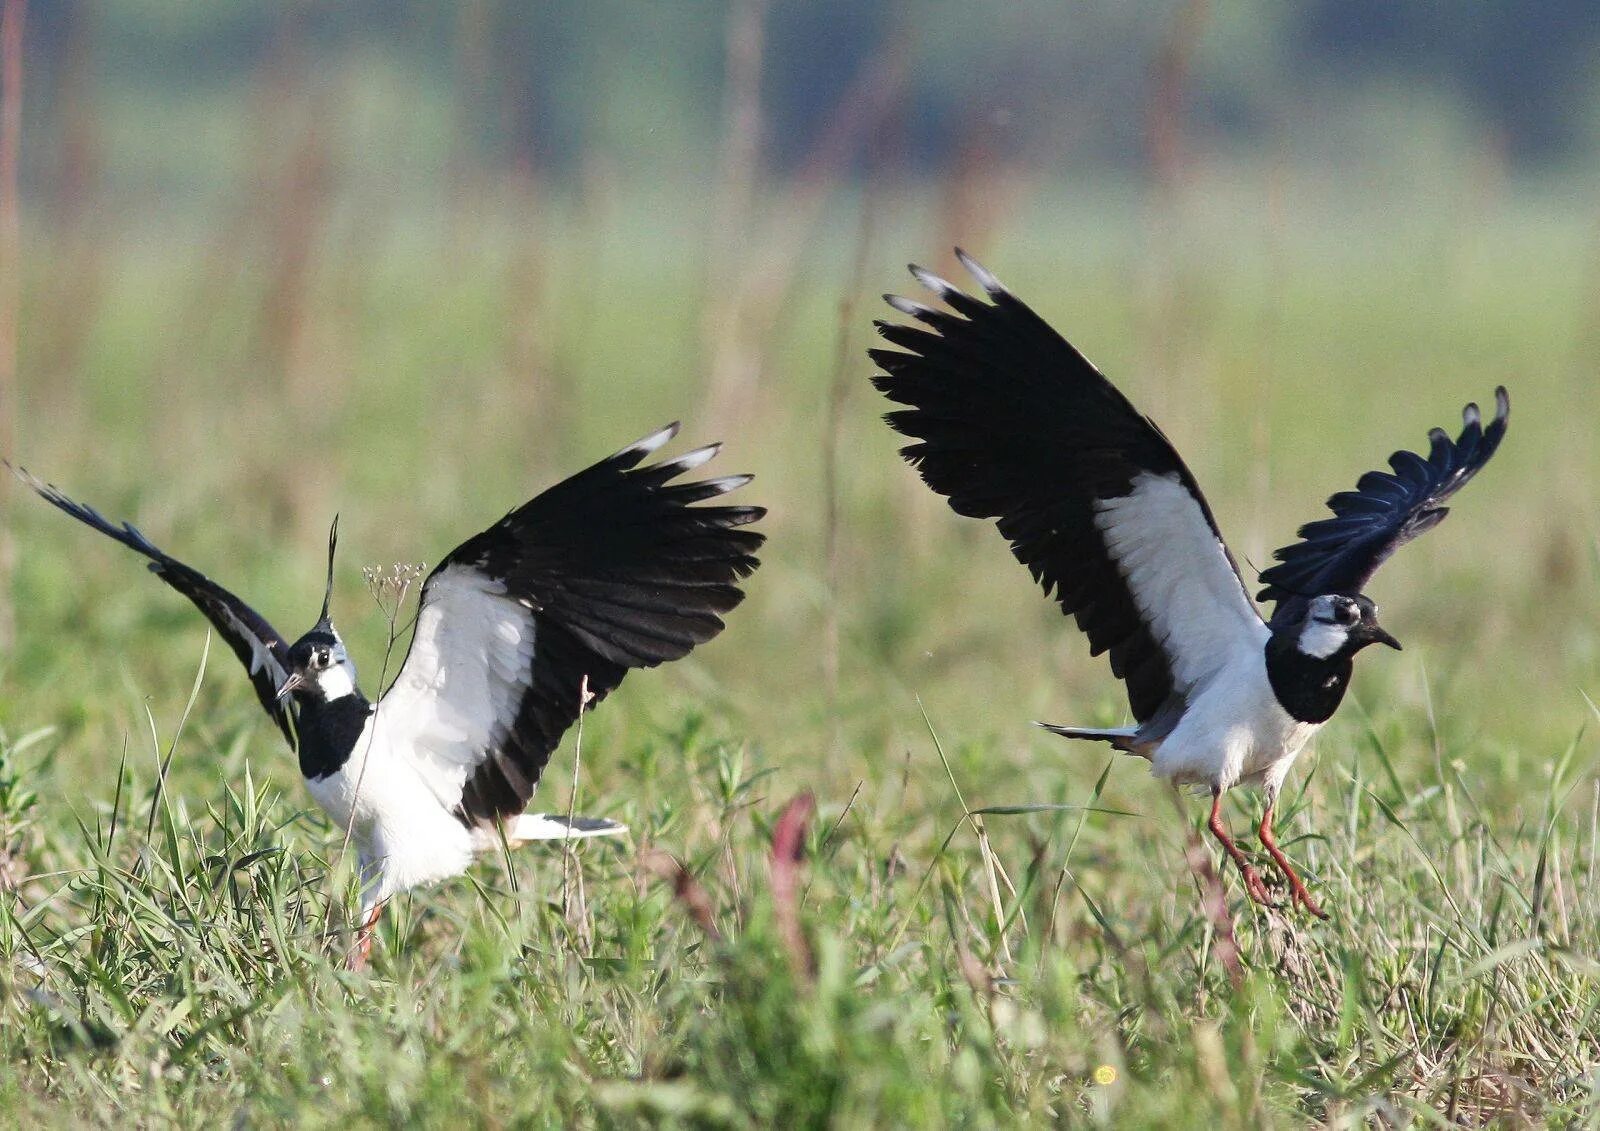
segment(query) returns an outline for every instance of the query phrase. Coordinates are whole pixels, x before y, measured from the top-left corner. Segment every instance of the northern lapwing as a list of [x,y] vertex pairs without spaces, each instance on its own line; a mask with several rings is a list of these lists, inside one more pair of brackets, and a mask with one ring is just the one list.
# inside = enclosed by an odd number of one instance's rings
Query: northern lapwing
[[1068,738],[1099,740],[1149,761],[1154,774],[1175,784],[1201,785],[1213,795],[1208,827],[1239,869],[1251,898],[1270,903],[1265,885],[1220,820],[1221,794],[1239,783],[1260,785],[1266,801],[1258,835],[1298,905],[1326,918],[1275,841],[1272,811],[1286,774],[1308,740],[1333,713],[1347,690],[1355,654],[1372,643],[1401,647],[1378,623],[1374,603],[1362,592],[1374,572],[1398,547],[1439,523],[1448,511],[1442,504],[1492,458],[1504,435],[1510,410],[1506,391],[1496,389],[1497,415],[1485,428],[1476,405],[1466,405],[1458,438],[1434,428],[1427,456],[1401,450],[1390,457],[1391,472],[1373,471],[1327,502],[1334,516],[1307,524],[1263,573],[1257,600],[1276,602],[1270,621],[1259,614],[1196,481],[1171,443],[1082,355],[984,268],[958,250],[957,256],[988,296],[980,300],[916,265],[910,271],[948,310],[889,294],[885,301],[916,324],[877,322],[878,331],[895,349],[874,349],[875,385],[892,401],[909,407],[887,414],[890,426],[914,440],[901,454],[959,515],[995,520],[1017,558],[1088,637],[1092,654],[1109,653],[1112,672],[1126,684],[1134,724],[1105,730],[1040,724]]
[[18,477],[54,506],[150,559],[149,569],[203,611],[247,669],[260,703],[294,749],[309,792],[339,827],[352,829],[364,878],[361,924],[351,964],[363,965],[382,906],[394,893],[461,874],[478,853],[531,841],[624,833],[616,821],[524,813],[552,753],[583,707],[607,696],[629,671],[678,659],[722,632],[724,616],[744,599],[738,583],[754,571],[763,535],[743,528],[764,516],[763,507],[733,505],[696,506],[749,483],[748,475],[675,483],[718,453],[718,444],[646,466],[644,461],[679,431],[675,422],[541,493],[447,554],[423,583],[408,653],[391,686],[373,703],[360,691],[353,663],[330,617],[337,521],[329,535],[327,585],[319,620],[293,644],[232,593],[158,548],[130,524],[117,525],[21,469]]

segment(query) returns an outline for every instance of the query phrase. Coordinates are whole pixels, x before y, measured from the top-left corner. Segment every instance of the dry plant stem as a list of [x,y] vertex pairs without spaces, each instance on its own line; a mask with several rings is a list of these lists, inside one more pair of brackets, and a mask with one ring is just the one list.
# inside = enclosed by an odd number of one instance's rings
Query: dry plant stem
[[1311,895],[1285,855],[1278,846],[1272,826],[1274,810],[1270,803],[1265,809],[1258,830],[1259,839],[1290,886],[1292,903],[1303,907],[1318,918],[1326,920],[1329,916]]
[[1169,33],[1162,46],[1154,66],[1152,98],[1148,109],[1147,140],[1149,159],[1159,184],[1169,189],[1181,180],[1185,160],[1182,113],[1186,83],[1193,54],[1201,39],[1208,16],[1207,0],[1187,0],[1174,15]]
[[771,890],[775,916],[780,934],[795,973],[809,982],[814,979],[816,972],[815,956],[801,926],[799,909],[800,872],[804,855],[804,833],[815,808],[814,796],[808,792],[794,797],[785,808],[775,827],[769,861]]
[[761,82],[768,0],[737,0],[729,6],[725,31],[723,125],[716,221],[711,228],[708,261],[708,285],[702,313],[702,332],[711,359],[710,385],[713,390],[733,390],[745,385],[750,350],[742,327],[743,287],[725,285],[745,275],[740,249],[751,234],[751,214],[761,162],[762,119]]
[[1162,417],[1171,397],[1198,396],[1201,390],[1183,388],[1191,355],[1184,338],[1191,327],[1181,272],[1182,262],[1173,249],[1183,246],[1183,217],[1180,211],[1181,193],[1190,178],[1192,165],[1184,137],[1184,109],[1191,64],[1204,33],[1209,13],[1207,0],[1181,0],[1170,16],[1170,24],[1151,68],[1145,127],[1146,152],[1153,190],[1150,201],[1148,320],[1144,337],[1150,351],[1149,367],[1165,376],[1166,397],[1144,407],[1156,417]]
[[36,342],[33,371],[34,401],[40,410],[69,419],[81,410],[81,385],[94,364],[90,336],[83,333],[83,327],[95,324],[107,294],[106,262],[111,253],[99,218],[97,194],[104,166],[99,91],[101,71],[94,37],[99,5],[66,5],[52,116],[61,126],[48,190],[54,229],[61,233],[61,250],[53,257],[60,267],[41,283],[36,315],[30,319],[30,337]]
[[[937,734],[919,696],[917,702],[926,726],[964,815],[977,837],[980,855],[983,860],[1003,960],[1008,964],[1013,961],[1005,931],[1006,920],[1003,901],[999,888],[999,879],[1004,879],[1007,888],[1014,897],[1017,891],[993,852],[983,820],[971,812],[965,801]],[[1019,919],[1026,930],[1026,917],[1019,914]]]
[[[21,283],[18,165],[20,144],[23,67],[23,33],[27,0],[5,0],[0,15],[0,449],[9,452],[15,450],[17,402],[17,341]],[[13,637],[13,610],[10,593],[14,551],[9,522],[0,522],[0,648],[9,648]],[[0,476],[0,505],[10,498],[10,476]]]
[[804,254],[813,246],[824,205],[865,141],[876,134],[900,100],[907,76],[907,31],[900,20],[879,51],[867,56],[831,110],[824,125],[783,192],[772,194],[776,203],[765,209],[765,222],[751,221],[741,235],[749,268],[711,281],[732,295],[727,313],[720,313],[708,397],[715,418],[737,422],[752,408],[766,344],[780,315]]
[[[593,940],[589,928],[582,872],[577,856],[575,842],[570,837],[563,841],[562,900],[563,913],[570,926],[575,925],[586,954]],[[575,738],[572,779],[567,816],[568,829],[572,827],[580,784],[582,739],[584,715],[594,697],[589,690],[588,677],[586,673],[580,680],[578,714]]]
[[1214,790],[1212,806],[1208,823],[1209,830],[1240,870],[1248,893],[1255,902],[1268,907],[1276,906],[1259,874],[1228,832],[1222,821],[1220,809],[1222,795],[1220,790]]
[[828,595],[825,607],[825,676],[835,748],[840,748],[839,713],[840,667],[840,608],[843,567],[842,556],[839,454],[849,392],[858,379],[854,358],[857,295],[861,294],[873,245],[879,178],[869,175],[861,202],[855,250],[847,286],[839,305],[839,316],[832,379],[829,386],[822,454],[825,508],[824,543],[825,575]]
[[1197,832],[1191,825],[1184,857],[1199,882],[1203,910],[1212,926],[1215,939],[1214,951],[1235,991],[1242,986],[1243,973],[1233,921],[1227,906],[1225,889]]
[[674,898],[685,908],[690,917],[713,943],[720,942],[723,937],[715,922],[711,900],[704,888],[682,863],[668,853],[660,850],[649,850],[641,855],[639,862],[643,870],[672,884]]
[[[376,568],[363,569],[363,574],[369,590],[387,621],[388,635],[378,681],[380,688],[385,686],[395,647],[401,635],[414,625],[415,618],[402,628],[398,622],[399,614],[413,581],[425,572],[425,565],[419,563],[413,566],[396,564],[391,576]],[[352,793],[351,814],[344,828],[340,849],[341,855],[348,852],[352,840],[357,809],[377,727],[369,728],[367,745]],[[358,933],[358,942],[365,937],[362,967],[371,948],[371,936],[382,908],[380,903]],[[330,931],[334,903],[330,899],[323,927],[325,933]],[[365,885],[368,877],[358,874],[358,884]],[[387,596],[393,604],[384,604]]]

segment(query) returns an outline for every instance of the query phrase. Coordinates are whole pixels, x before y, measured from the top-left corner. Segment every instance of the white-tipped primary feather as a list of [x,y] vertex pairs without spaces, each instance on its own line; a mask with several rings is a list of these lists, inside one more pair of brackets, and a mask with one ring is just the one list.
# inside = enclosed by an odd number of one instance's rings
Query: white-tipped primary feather
[[911,264],[908,268],[913,277],[922,285],[942,298],[958,292],[958,288],[946,280],[919,265]]
[[936,311],[925,305],[905,297],[891,293],[882,295],[885,302],[898,312],[922,321],[927,321],[936,315]]
[[955,253],[958,260],[988,294],[995,296],[1005,292],[1005,288],[994,274],[984,267],[962,249],[956,248]]
[[741,487],[752,481],[753,476],[749,474],[739,474],[702,481],[698,486],[704,490],[706,498],[716,494],[728,493]]
[[672,460],[659,465],[661,470],[665,471],[670,469],[674,474],[685,472],[698,467],[708,462],[720,451],[721,443],[715,443],[694,450]]
[[651,453],[665,444],[677,434],[681,426],[680,421],[673,422],[614,453],[606,462],[635,453]]

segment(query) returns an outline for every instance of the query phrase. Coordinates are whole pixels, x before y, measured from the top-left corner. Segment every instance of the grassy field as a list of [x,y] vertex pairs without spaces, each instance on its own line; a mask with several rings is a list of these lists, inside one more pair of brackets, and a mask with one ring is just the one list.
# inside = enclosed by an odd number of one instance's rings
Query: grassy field
[[[337,617],[375,691],[388,623],[361,583],[361,566],[432,560],[559,475],[679,416],[687,442],[727,441],[717,470],[756,472],[746,500],[771,507],[764,564],[724,635],[683,663],[631,678],[584,726],[577,809],[626,820],[633,839],[487,860],[468,878],[396,901],[367,975],[339,967],[355,905],[351,854],[311,801],[232,659],[133,556],[12,490],[16,643],[1,660],[0,1112],[20,1124],[208,1125],[1007,1126],[1019,1123],[1196,1126],[1600,1124],[1600,788],[1593,737],[1600,661],[1594,372],[1600,348],[1600,256],[1582,203],[1513,186],[1339,194],[1307,181],[1269,190],[1243,176],[1195,186],[1164,208],[1114,188],[1024,194],[980,249],[987,264],[1099,362],[1187,453],[1240,557],[1261,566],[1328,495],[1506,382],[1515,406],[1507,445],[1438,531],[1397,557],[1372,588],[1405,653],[1363,656],[1351,698],[1292,775],[1279,829],[1334,918],[1323,924],[1254,908],[1227,875],[1243,970],[1231,978],[1185,859],[1202,807],[1176,807],[1140,764],[1051,739],[1028,720],[1115,723],[1126,707],[1118,686],[985,526],[956,518],[899,463],[862,355],[878,291],[907,288],[904,259],[946,263],[939,200],[908,192],[865,223],[842,201],[766,295],[765,244],[709,264],[704,207],[684,197],[497,199],[429,218],[350,205],[323,219],[297,266],[269,218],[213,226],[138,220],[95,247],[34,234],[23,311],[24,400],[14,458],[238,590],[292,637],[315,619],[326,521],[342,514]],[[719,393],[705,376],[743,319],[760,375]],[[771,848],[784,807],[811,794],[802,863]],[[544,806],[566,808],[577,754],[571,735],[545,778]],[[1241,792],[1228,811],[1242,831],[1257,802]]]

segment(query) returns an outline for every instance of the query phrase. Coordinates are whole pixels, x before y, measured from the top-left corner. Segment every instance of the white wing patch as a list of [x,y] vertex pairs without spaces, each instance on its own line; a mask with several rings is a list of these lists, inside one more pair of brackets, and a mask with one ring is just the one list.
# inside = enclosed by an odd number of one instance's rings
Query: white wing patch
[[1176,688],[1186,693],[1201,686],[1229,665],[1263,649],[1270,632],[1246,596],[1238,576],[1199,505],[1176,473],[1142,472],[1135,477],[1129,495],[1095,501],[1095,521],[1143,619],[1169,659]]
[[251,651],[248,673],[253,678],[265,668],[269,669],[275,687],[281,688],[287,679],[287,672],[277,660],[269,644],[243,623],[225,603],[214,602],[214,608],[224,616],[239,638],[248,641]]
[[504,584],[459,564],[434,575],[425,588],[410,652],[392,688],[380,699],[372,725],[375,741],[409,760],[426,777],[448,809],[458,803],[466,778],[485,756],[488,747],[513,724],[529,684],[537,628],[532,609],[507,595]]

